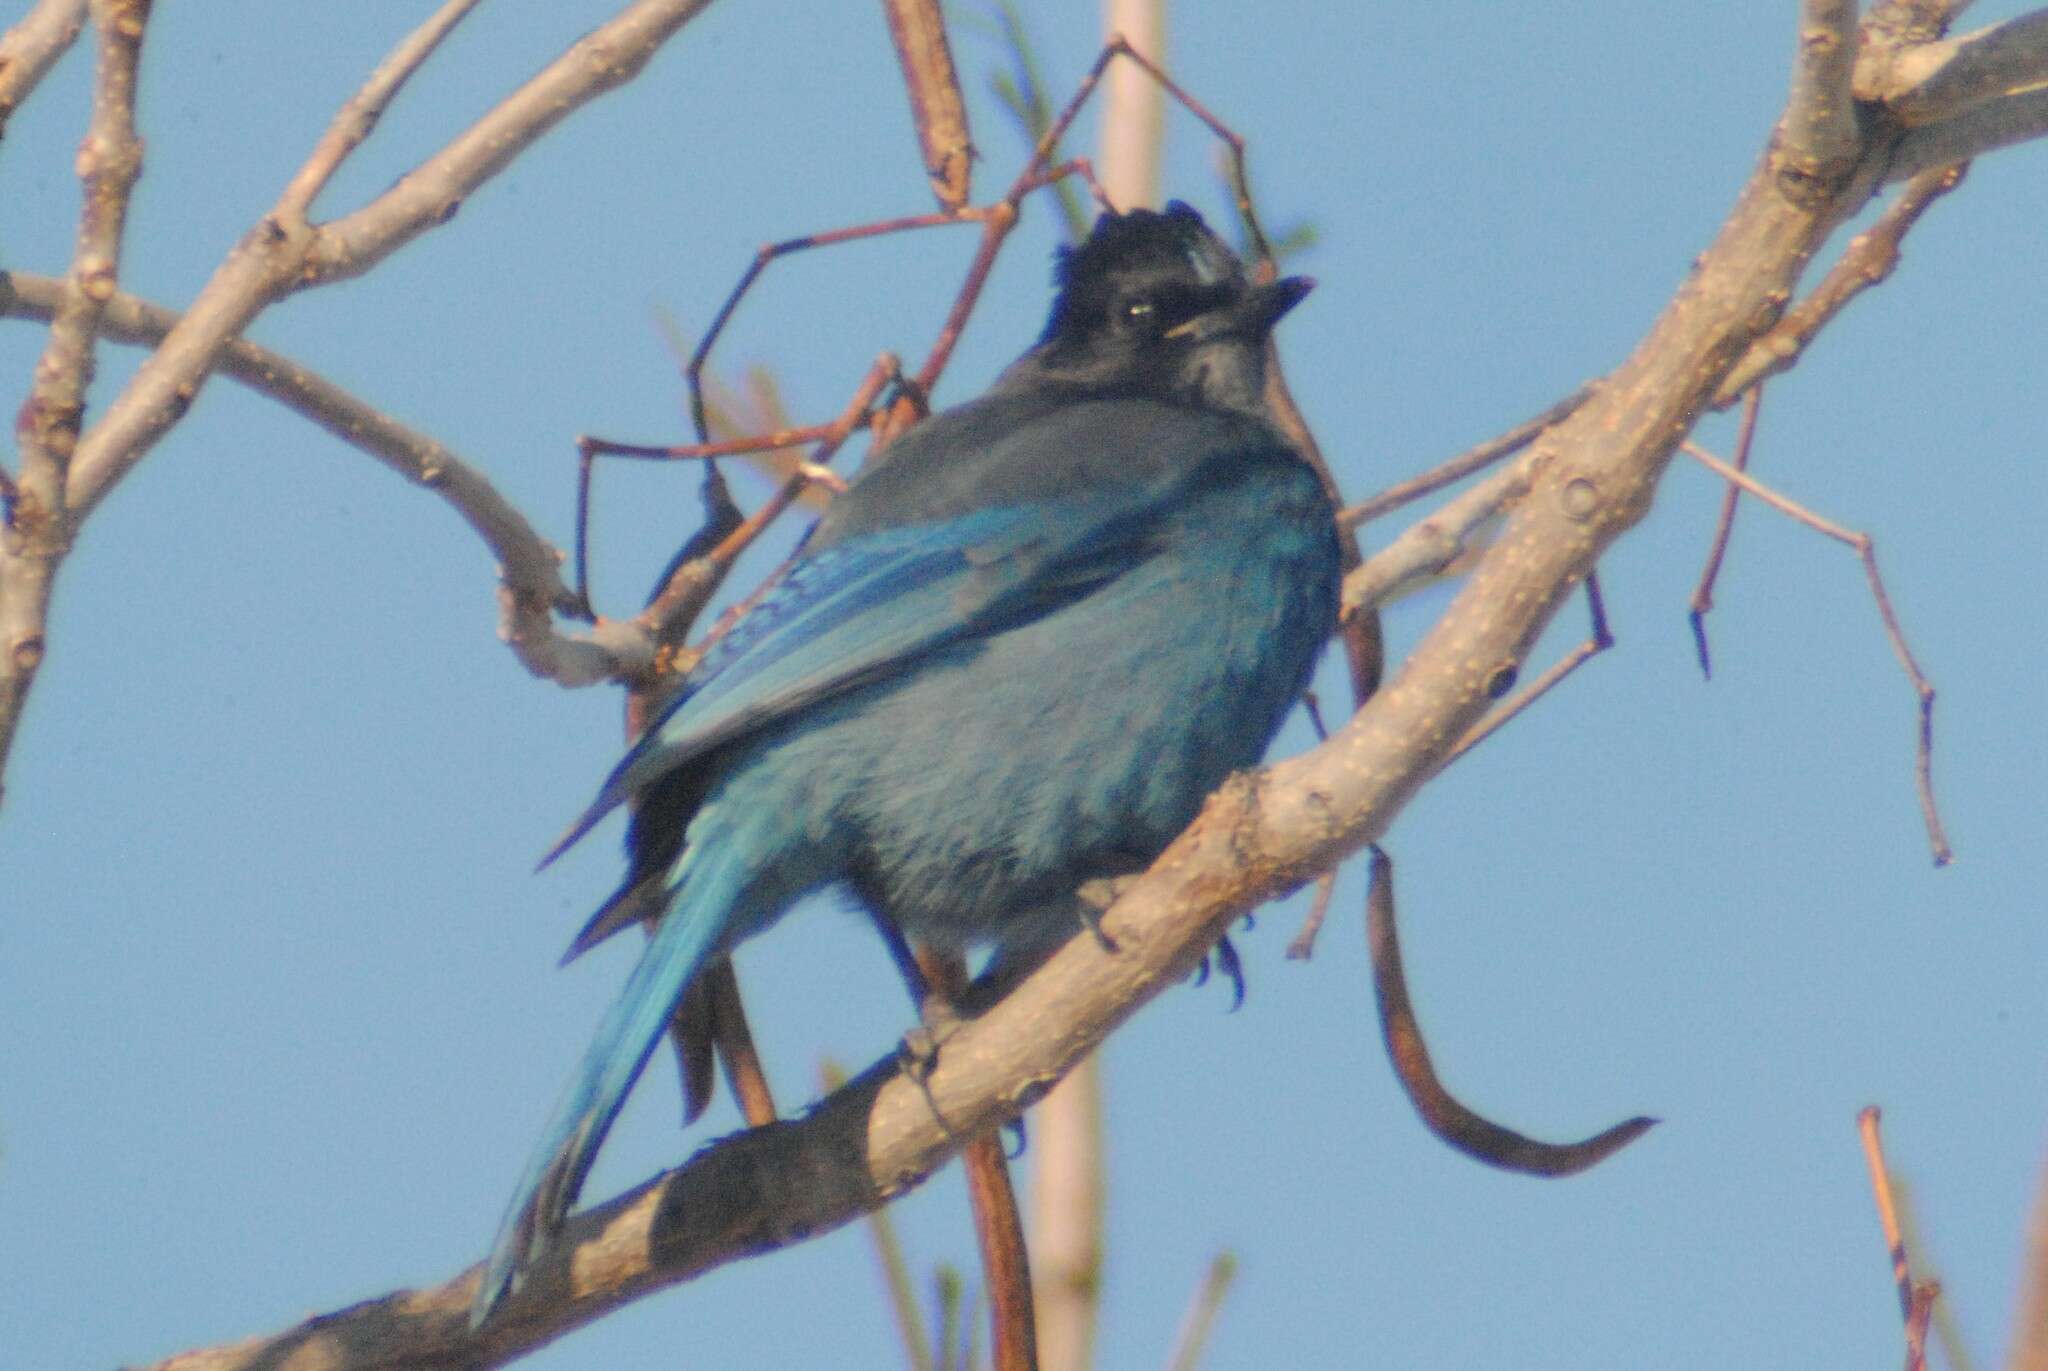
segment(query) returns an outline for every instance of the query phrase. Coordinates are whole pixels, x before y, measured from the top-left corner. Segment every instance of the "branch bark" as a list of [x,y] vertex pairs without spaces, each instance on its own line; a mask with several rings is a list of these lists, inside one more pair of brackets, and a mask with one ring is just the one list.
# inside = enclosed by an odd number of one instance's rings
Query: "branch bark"
[[[466,196],[574,110],[636,76],[658,47],[706,6],[710,0],[639,0],[576,43],[449,145],[368,205],[325,226],[312,226],[303,215],[309,202],[405,80],[469,7],[462,0],[452,0],[387,57],[266,215],[248,232],[102,417],[55,462],[25,457],[22,482],[6,503],[45,514],[45,525],[0,543],[0,775],[45,650],[45,628],[57,570],[79,525],[191,406],[230,344],[263,309],[292,292],[360,274],[422,232],[449,219]],[[548,653],[558,643],[548,617],[554,605],[511,593],[504,603],[508,636],[558,676],[596,669],[582,653]],[[118,32],[139,24],[145,0],[94,0]],[[81,254],[79,269],[90,266],[101,304],[113,292],[112,259]],[[101,100],[111,98],[104,57]],[[98,320],[79,332],[89,342]]]
[[43,0],[0,39],[0,135],[4,135],[6,123],[56,62],[74,43],[83,26],[87,8],[86,0]]

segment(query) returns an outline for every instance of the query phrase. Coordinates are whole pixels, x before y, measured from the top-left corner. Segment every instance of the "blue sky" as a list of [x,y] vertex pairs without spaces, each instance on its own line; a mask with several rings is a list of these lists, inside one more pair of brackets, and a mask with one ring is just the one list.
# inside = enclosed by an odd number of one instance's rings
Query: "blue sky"
[[[1876,539],[1901,617],[1940,693],[1936,779],[1959,861],[1931,868],[1911,787],[1913,705],[1848,553],[1753,506],[1743,512],[1713,618],[1715,680],[1701,683],[1683,613],[1719,501],[1714,480],[1684,465],[1601,570],[1619,648],[1424,792],[1394,827],[1409,970],[1441,1071],[1473,1105],[1555,1139],[1647,1111],[1664,1126],[1586,1177],[1550,1183],[1489,1172],[1430,1139],[1401,1098],[1377,1043],[1352,870],[1313,963],[1282,960],[1299,904],[1268,910],[1244,938],[1251,996],[1234,1016],[1217,988],[1169,993],[1108,1045],[1111,1188],[1103,1366],[1158,1365],[1208,1257],[1227,1247],[1242,1263],[1206,1365],[1601,1366],[1884,1365],[1898,1355],[1898,1316],[1853,1124],[1876,1101],[1969,1350],[1987,1367],[2005,1347],[2026,1215],[2048,1136],[2048,931],[2036,868],[2048,726],[2036,702],[2048,603],[2039,568],[2044,150],[1992,156],[1915,231],[1897,279],[1858,304],[1767,397],[1755,465],[1783,490]],[[147,1361],[451,1274],[481,1256],[528,1146],[633,954],[623,940],[560,972],[555,957],[618,870],[613,827],[537,878],[531,864],[613,761],[618,698],[533,682],[496,641],[491,562],[448,509],[278,408],[220,382],[90,523],[62,581],[49,656],[11,767],[0,844],[0,1261],[10,1358],[41,1367]],[[1175,74],[1247,135],[1268,222],[1313,221],[1318,290],[1281,331],[1291,381],[1349,493],[1360,497],[1507,427],[1620,361],[1712,235],[1776,116],[1791,46],[1791,4],[1658,7],[1186,7],[1171,39]],[[552,539],[569,542],[577,432],[665,442],[685,430],[661,313],[700,327],[759,242],[928,206],[890,51],[873,5],[716,4],[630,87],[585,110],[370,278],[287,301],[252,331],[476,460]],[[135,202],[123,285],[166,304],[188,300],[419,6],[160,6],[141,103],[149,163]],[[654,1297],[533,1357],[533,1368],[899,1364],[865,1237],[858,1228]],[[973,246],[952,230],[786,263],[740,315],[719,364],[772,366],[799,418],[828,416],[878,350],[922,353]],[[883,953],[860,922],[823,908],[792,917],[741,958],[757,1029],[785,1101],[803,1100],[822,1056],[860,1065],[889,1050],[910,1017]],[[423,73],[321,203],[328,214],[360,205],[608,11],[607,7],[487,5]],[[89,65],[74,52],[0,146],[0,266],[54,273],[68,259]],[[695,520],[692,471],[607,469],[596,532],[599,603],[626,612]],[[1040,327],[1056,215],[1030,208],[938,398],[971,397]],[[587,1190],[613,1194],[736,1125],[729,1106],[682,1135],[668,1071],[650,1071]],[[897,1206],[915,1261],[969,1263],[973,1247],[956,1176]],[[962,28],[985,196],[1014,174],[1023,141],[982,95],[997,50]],[[1033,6],[1047,73],[1064,90],[1095,50],[1091,5]],[[1187,119],[1173,122],[1166,191],[1220,211],[1210,143]],[[20,395],[41,334],[0,326],[0,377]],[[1443,606],[1433,591],[1389,616],[1397,651]],[[136,356],[110,349],[94,399],[104,404]],[[1561,653],[1583,630],[1571,607],[1544,647]]]

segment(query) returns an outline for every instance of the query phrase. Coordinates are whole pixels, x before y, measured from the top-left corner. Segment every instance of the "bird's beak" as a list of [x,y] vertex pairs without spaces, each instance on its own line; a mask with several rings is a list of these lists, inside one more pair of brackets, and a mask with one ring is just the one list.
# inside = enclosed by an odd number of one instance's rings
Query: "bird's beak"
[[1314,288],[1315,282],[1310,277],[1294,276],[1251,287],[1230,303],[1195,317],[1168,331],[1166,337],[1199,341],[1230,334],[1261,338]]

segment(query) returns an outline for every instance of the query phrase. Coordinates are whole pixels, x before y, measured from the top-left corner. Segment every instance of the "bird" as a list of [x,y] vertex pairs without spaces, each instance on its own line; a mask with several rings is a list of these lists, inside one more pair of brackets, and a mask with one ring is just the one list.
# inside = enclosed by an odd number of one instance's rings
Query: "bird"
[[545,1251],[572,1207],[609,1128],[695,977],[812,892],[841,889],[890,936],[1027,966],[1093,920],[1080,889],[1144,871],[1231,774],[1256,766],[1302,691],[1337,620],[1340,570],[1333,502],[1319,474],[1265,415],[1268,336],[1315,284],[1304,276],[1257,282],[1195,210],[1177,200],[1162,210],[1104,211],[1084,241],[1057,254],[1054,302],[1043,335],[978,398],[929,418],[873,457],[813,526],[779,580],[711,645],[555,848],[556,854],[629,802],[626,878],[572,942],[571,957],[652,913],[659,921],[540,1138],[501,1224],[471,1311],[479,1327]]

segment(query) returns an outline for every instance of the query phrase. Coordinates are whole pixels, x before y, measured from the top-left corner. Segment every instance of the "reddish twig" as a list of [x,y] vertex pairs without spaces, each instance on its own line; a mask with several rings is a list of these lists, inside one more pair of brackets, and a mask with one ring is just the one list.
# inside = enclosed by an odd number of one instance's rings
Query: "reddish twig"
[[[1029,1260],[1018,1207],[999,1131],[987,1130],[965,1143],[962,1155],[990,1310],[994,1371],[1037,1371],[1036,1323]],[[941,1012],[952,1013],[967,989],[966,963],[959,957],[919,943],[913,950],[915,965]]]
[[826,465],[853,433],[874,423],[876,399],[901,376],[898,360],[886,352],[871,366],[842,413],[829,423],[722,442],[663,448],[625,444],[585,435],[576,439],[579,454],[575,554],[575,593],[586,614],[595,616],[589,596],[588,561],[590,501],[595,457],[609,455],[658,460],[706,458],[817,441],[818,446],[754,514],[730,526],[719,539],[699,554],[680,557],[635,622],[664,641],[676,640],[698,616],[738,557],[812,484],[837,481]]
[[1376,843],[1371,848],[1367,933],[1383,1037],[1399,1080],[1426,1126],[1449,1146],[1487,1164],[1506,1170],[1544,1177],[1564,1177],[1588,1169],[1636,1139],[1658,1121],[1639,1115],[1589,1138],[1570,1144],[1546,1144],[1491,1122],[1468,1108],[1447,1091],[1435,1072],[1407,991],[1396,925],[1392,862]]
[[[1711,679],[1711,658],[1704,617],[1714,608],[1713,592],[1729,543],[1740,494],[1738,487],[1731,485],[1725,491],[1714,534],[1699,580],[1690,599],[1688,617],[1703,677]],[[1732,464],[1738,470],[1747,471],[1764,387],[1761,383],[1747,391]]]
[[1919,718],[1915,766],[1916,788],[1935,866],[1946,865],[1953,857],[1934,798],[1931,783],[1932,730],[1935,689],[1921,670],[1904,637],[1877,565],[1873,540],[1865,534],[1840,527],[1779,494],[1688,440],[1680,445],[1685,452],[1717,474],[1795,520],[1852,548],[1862,566],[1888,640],[1919,701]]
[[1881,1109],[1871,1105],[1858,1112],[1858,1126],[1904,1323],[1906,1351],[1905,1371],[1923,1371],[1926,1341],[1934,1304],[1940,1293],[1939,1282],[1914,1278],[1882,1145],[1880,1130]]
[[1570,415],[1592,395],[1593,387],[1586,384],[1534,417],[1414,478],[1404,481],[1360,502],[1342,509],[1337,516],[1340,527],[1354,529],[1482,470],[1527,446],[1545,431]]
[[[1596,572],[1589,573],[1584,584],[1590,619],[1589,636],[1506,705],[1483,718],[1451,749],[1443,762],[1446,767],[1464,755],[1534,703],[1592,657],[1612,647],[1615,643],[1609,630]],[[1513,686],[1512,673],[1504,671],[1492,691],[1498,696]]]
[[712,1035],[730,1089],[750,1127],[762,1127],[780,1117],[747,1021],[734,966],[728,958],[706,972],[711,1009]]
[[1902,1317],[1910,1317],[1913,1300],[1913,1282],[1908,1254],[1883,1151],[1880,1129],[1881,1109],[1873,1105],[1859,1111],[1857,1122],[1866,1162],[1869,1169],[1879,1218],[1891,1265]]

